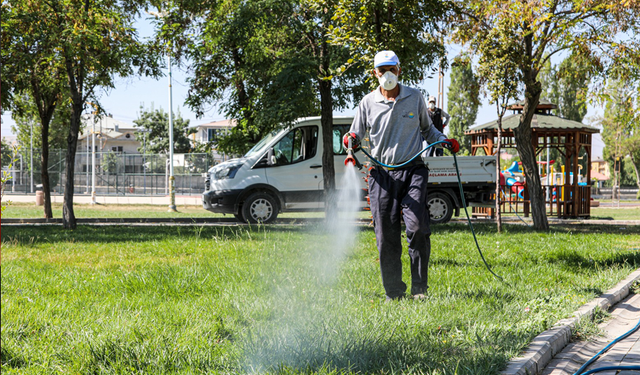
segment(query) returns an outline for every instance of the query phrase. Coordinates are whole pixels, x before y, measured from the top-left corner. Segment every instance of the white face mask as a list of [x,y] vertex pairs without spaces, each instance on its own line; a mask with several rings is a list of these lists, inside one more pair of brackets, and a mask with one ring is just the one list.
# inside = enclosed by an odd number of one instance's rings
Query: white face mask
[[431,102],[429,104],[429,108],[433,110],[434,108],[435,110],[435,103]]
[[398,82],[398,78],[396,75],[389,71],[388,71],[381,76],[382,77],[378,77],[379,83],[382,88],[386,90],[392,90],[396,87]]

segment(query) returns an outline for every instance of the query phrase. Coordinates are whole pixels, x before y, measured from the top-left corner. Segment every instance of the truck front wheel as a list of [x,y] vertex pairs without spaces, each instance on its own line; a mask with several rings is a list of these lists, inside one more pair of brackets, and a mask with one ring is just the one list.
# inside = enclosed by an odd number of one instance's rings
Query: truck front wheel
[[270,223],[274,221],[278,214],[278,208],[276,200],[269,194],[259,192],[250,195],[244,202],[242,206],[242,215],[245,222],[252,223]]
[[433,193],[429,194],[427,204],[430,214],[430,222],[433,224],[438,224],[445,223],[449,222],[453,214],[454,208],[451,200],[446,194],[440,193]]

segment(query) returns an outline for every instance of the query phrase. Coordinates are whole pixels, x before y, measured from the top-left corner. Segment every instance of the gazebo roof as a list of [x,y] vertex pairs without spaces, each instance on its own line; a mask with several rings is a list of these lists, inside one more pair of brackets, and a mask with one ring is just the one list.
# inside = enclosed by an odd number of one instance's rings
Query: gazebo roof
[[[532,129],[538,129],[551,130],[556,129],[558,130],[579,129],[587,132],[596,133],[600,132],[598,128],[575,121],[566,119],[553,115],[548,115],[539,113],[535,113],[532,119],[531,126]],[[511,114],[503,117],[502,122],[502,128],[505,130],[511,130],[518,127],[521,114]],[[474,126],[469,128],[468,132],[474,132],[486,130],[492,130],[497,129],[497,120],[496,120],[483,124]]]
[[[553,109],[557,109],[557,105],[545,99],[540,99],[538,104],[536,108],[536,111],[547,111]],[[522,100],[508,106],[507,109],[521,112],[523,110],[525,102],[526,101]]]

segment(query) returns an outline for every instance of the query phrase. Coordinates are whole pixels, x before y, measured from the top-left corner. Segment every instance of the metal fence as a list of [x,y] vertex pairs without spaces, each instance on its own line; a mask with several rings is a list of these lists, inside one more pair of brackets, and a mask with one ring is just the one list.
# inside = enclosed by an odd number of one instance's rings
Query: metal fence
[[[91,194],[93,186],[93,176],[92,172],[95,166],[95,190],[98,195],[124,195],[128,194],[145,195],[169,195],[169,156],[165,154],[131,154],[109,151],[111,152],[96,152],[94,162],[91,152],[77,152],[75,157],[74,172],[74,194]],[[223,160],[205,153],[175,154],[173,162],[176,194],[183,195],[200,195],[204,190],[204,175],[209,168]],[[5,187],[5,193],[32,193],[41,187],[41,163],[40,150],[33,150],[33,164],[31,160],[30,150],[20,151],[12,168],[8,170],[12,178]],[[64,194],[66,178],[66,150],[54,150],[49,153],[49,176],[52,194]]]

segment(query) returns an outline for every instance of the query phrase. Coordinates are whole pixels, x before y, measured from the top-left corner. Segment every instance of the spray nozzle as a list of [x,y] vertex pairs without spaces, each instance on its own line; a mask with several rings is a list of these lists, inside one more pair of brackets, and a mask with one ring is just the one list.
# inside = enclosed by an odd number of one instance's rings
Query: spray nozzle
[[350,148],[348,149],[347,150],[347,156],[345,160],[345,166],[347,166],[350,164],[358,168],[358,169],[362,169],[362,165],[355,156],[352,149]]
[[348,166],[350,164],[357,167],[358,169],[362,169],[362,165],[357,159],[354,155],[353,148],[354,139],[351,135],[350,137],[348,134],[344,136],[347,140],[347,156],[345,160],[345,166]]

